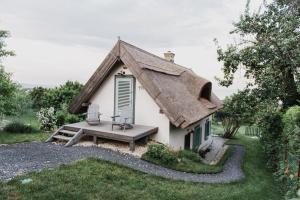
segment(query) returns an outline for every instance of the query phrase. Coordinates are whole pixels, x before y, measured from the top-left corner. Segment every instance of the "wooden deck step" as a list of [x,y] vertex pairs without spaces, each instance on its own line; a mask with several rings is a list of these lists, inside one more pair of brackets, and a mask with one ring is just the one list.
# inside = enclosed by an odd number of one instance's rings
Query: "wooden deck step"
[[77,135],[77,132],[63,129],[64,130],[60,130],[59,133],[61,133],[74,136],[76,133]]
[[72,137],[68,137],[60,135],[57,135],[53,136],[53,138],[61,140],[70,141],[68,140],[72,139]]
[[83,129],[79,128],[70,129],[65,127],[66,126],[63,126],[60,128],[49,137],[46,141],[47,142],[52,142],[56,140],[62,140],[66,141],[65,145],[66,147],[71,146],[78,142],[83,135]]
[[68,125],[64,125],[63,128],[63,130],[67,130],[75,132],[77,132],[81,129],[80,128],[76,128]]

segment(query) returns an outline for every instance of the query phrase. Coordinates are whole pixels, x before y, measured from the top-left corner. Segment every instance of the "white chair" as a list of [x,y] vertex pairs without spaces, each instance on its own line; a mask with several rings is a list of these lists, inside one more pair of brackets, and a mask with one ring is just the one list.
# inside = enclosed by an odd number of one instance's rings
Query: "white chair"
[[96,125],[100,124],[100,119],[101,113],[99,111],[99,105],[95,104],[91,104],[88,106],[88,110],[86,114],[87,116],[86,120],[89,125]]
[[126,130],[124,129],[129,129],[133,128],[132,124],[128,121],[131,119],[132,113],[132,108],[130,107],[126,107],[121,110],[119,115],[112,116],[112,131],[114,126],[119,126],[121,130],[122,128],[123,130],[124,131]]

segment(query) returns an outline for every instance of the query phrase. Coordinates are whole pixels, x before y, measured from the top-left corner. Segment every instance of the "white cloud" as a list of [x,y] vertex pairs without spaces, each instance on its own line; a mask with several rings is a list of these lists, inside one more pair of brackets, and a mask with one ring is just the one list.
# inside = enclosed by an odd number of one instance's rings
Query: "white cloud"
[[135,0],[128,0],[98,1],[90,0],[86,1],[72,0],[66,0],[62,1],[58,0],[47,1],[43,0],[29,0],[25,1],[9,0],[1,0],[0,15],[1,24],[9,28],[16,37],[45,40],[55,42],[71,45],[76,44],[91,46],[111,46],[110,42],[120,35],[125,39],[143,43],[143,44],[155,47],[163,47],[170,44],[177,45],[198,45],[212,36],[224,31],[230,24],[244,9],[246,0],[242,1],[238,0],[215,0],[217,1],[205,0],[200,1],[192,0],[155,1],[145,0],[141,1]]
[[[237,20],[244,9],[247,0],[203,0],[199,1],[193,0],[167,0],[163,1],[155,0],[114,0],[110,1],[90,0],[85,1],[75,0],[28,0],[24,1],[12,0],[0,0],[0,27],[11,31],[12,37],[9,41],[9,47],[17,52],[17,56],[6,60],[5,64],[8,70],[14,72],[14,78],[20,82],[52,84],[61,83],[69,79],[85,82],[117,40],[117,36],[142,48],[161,55],[166,50],[173,50],[176,54],[176,61],[180,64],[192,68],[201,75],[211,80],[216,75],[221,75],[221,64],[216,61],[216,48],[213,42],[213,38],[218,38],[221,44],[229,43],[231,39],[228,33],[232,28],[232,22]],[[256,10],[260,4],[261,0],[254,0],[251,4]],[[237,83],[233,88],[240,87]]]

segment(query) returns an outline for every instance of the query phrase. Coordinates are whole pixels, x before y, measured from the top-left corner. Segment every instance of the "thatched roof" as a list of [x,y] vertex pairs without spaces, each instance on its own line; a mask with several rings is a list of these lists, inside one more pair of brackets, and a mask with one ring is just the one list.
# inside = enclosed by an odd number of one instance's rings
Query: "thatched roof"
[[208,116],[222,107],[221,102],[211,91],[211,82],[203,78],[198,76],[191,70],[161,58],[123,41],[119,40],[117,43],[85,85],[79,95],[74,100],[70,106],[69,111],[72,113],[78,113],[83,112],[85,108],[82,105],[89,102],[89,100],[109,75],[115,65],[119,63],[124,63],[149,94],[154,100],[173,125],[177,127],[185,128],[194,123]]

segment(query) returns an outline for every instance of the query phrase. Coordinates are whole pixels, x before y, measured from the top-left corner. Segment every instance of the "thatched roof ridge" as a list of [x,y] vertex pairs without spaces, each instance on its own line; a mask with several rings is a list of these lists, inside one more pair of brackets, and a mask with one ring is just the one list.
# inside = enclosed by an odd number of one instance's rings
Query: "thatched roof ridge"
[[80,94],[78,95],[70,106],[70,112],[75,113],[83,112],[84,108],[82,106],[83,103],[88,103],[92,96],[109,75],[113,67],[119,63],[123,63],[129,68],[132,73],[143,86],[164,113],[175,126],[184,128],[208,116],[221,108],[221,102],[211,91],[211,82],[203,78],[198,76],[191,70],[164,59],[132,45],[120,40],[117,43],[85,85]]
[[191,69],[186,68],[175,63],[169,61],[163,58],[156,55],[150,53],[144,50],[123,41],[120,43],[124,44],[124,48],[131,54],[137,63],[139,63],[140,67],[145,68],[156,71],[172,75],[179,75],[185,71]]

